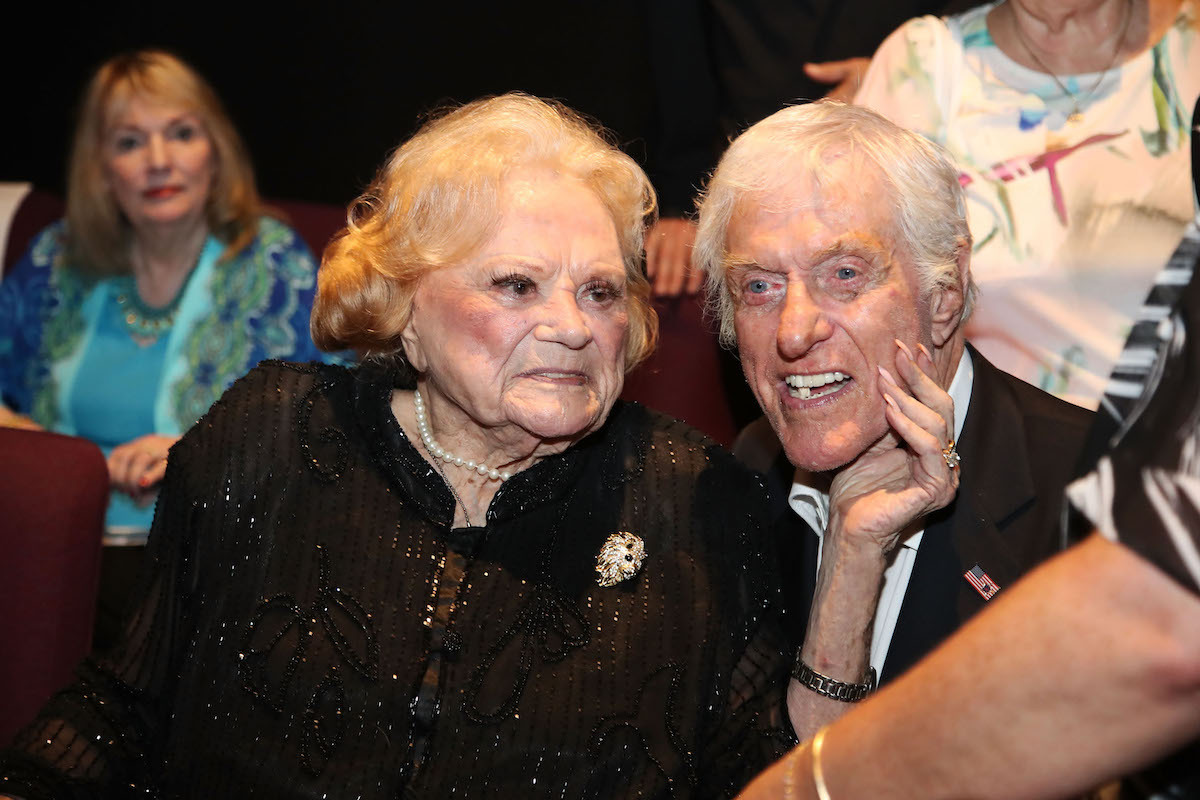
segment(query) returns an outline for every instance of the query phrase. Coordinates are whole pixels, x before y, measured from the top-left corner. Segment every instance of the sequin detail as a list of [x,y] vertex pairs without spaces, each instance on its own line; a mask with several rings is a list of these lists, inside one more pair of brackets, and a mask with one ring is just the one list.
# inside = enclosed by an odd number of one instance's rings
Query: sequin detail
[[337,482],[348,461],[348,454],[346,450],[347,438],[344,432],[337,428],[330,426],[322,427],[317,437],[317,441],[324,445],[332,445],[332,457],[328,464],[317,457],[313,448],[310,430],[314,404],[314,396],[329,389],[331,384],[324,382],[317,382],[297,401],[298,429],[300,436],[300,446],[309,467],[320,479],[327,483]]
[[[599,768],[592,778],[592,785],[596,783],[600,766],[619,773],[621,761],[626,758],[631,747],[642,752],[667,780],[676,775],[684,775],[687,784],[695,786],[698,780],[694,753],[689,750],[679,728],[679,696],[685,670],[681,664],[670,663],[651,672],[640,685],[633,711],[602,718],[593,729],[589,750]],[[652,753],[648,746],[652,733],[665,729],[672,746],[671,763],[664,763],[664,754]]]
[[[305,661],[310,643],[319,630],[323,630],[332,648],[353,671],[370,682],[378,679],[379,645],[369,614],[352,595],[330,584],[329,556],[323,544],[318,544],[318,599],[309,609],[302,609],[291,594],[281,593],[267,599],[257,608],[245,634],[237,668],[244,689],[275,716],[284,713],[298,667]],[[346,693],[336,664],[331,664],[327,673],[312,692],[301,718],[303,728],[300,755],[302,765],[311,775],[318,775],[342,738],[345,724]],[[356,646],[346,629],[353,631],[360,643]]]
[[[467,689],[466,714],[473,721],[483,723],[499,722],[513,714],[538,663],[552,664],[563,660],[573,650],[587,645],[590,640],[587,621],[582,611],[574,604],[547,585],[537,585],[513,623],[489,650],[472,676]],[[506,682],[503,676],[493,674],[493,668],[502,652],[514,643],[520,649],[515,675],[511,675],[512,689],[491,711],[479,707],[480,696],[489,678]]]

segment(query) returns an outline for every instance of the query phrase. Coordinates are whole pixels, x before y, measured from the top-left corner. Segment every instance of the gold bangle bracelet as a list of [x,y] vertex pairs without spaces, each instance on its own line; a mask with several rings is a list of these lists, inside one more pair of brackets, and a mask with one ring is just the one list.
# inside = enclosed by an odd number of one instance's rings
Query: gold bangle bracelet
[[794,800],[795,796],[795,775],[798,763],[804,750],[808,748],[808,743],[805,742],[798,745],[784,758],[783,773],[783,800]]
[[821,728],[812,740],[811,746],[812,776],[817,795],[820,800],[831,800],[831,796],[825,781],[821,759],[821,753],[828,726]]

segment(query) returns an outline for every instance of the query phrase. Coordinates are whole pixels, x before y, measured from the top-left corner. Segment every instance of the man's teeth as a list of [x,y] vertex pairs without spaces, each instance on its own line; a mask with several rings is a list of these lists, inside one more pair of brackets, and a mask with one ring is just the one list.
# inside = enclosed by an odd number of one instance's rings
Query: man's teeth
[[784,379],[792,396],[799,399],[810,399],[825,396],[838,390],[849,377],[838,371],[807,375],[789,375]]

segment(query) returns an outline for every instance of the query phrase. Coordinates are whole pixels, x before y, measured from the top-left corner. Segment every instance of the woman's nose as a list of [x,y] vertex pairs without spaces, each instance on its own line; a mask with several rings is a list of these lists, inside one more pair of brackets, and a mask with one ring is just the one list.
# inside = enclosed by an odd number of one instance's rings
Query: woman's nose
[[586,318],[579,306],[574,292],[565,288],[554,291],[543,308],[543,318],[535,329],[535,335],[539,340],[559,343],[571,349],[581,349],[591,341],[592,335]]
[[161,134],[154,134],[149,137],[147,150],[150,168],[156,170],[162,170],[168,168],[169,164],[169,157],[165,140]]

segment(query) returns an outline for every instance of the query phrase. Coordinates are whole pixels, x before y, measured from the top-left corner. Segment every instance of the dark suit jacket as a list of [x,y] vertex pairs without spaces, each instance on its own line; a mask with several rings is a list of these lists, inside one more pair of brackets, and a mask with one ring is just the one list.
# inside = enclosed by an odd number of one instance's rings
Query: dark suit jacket
[[[1060,521],[1063,488],[1070,480],[1092,413],[1058,399],[994,367],[972,348],[974,379],[969,407],[957,448],[962,458],[960,488],[952,504],[929,516],[881,677],[881,682],[898,675],[940,643],[986,603],[963,575],[978,564],[1002,590],[1061,548]],[[815,583],[817,536],[787,504],[795,470],[781,451],[767,474],[785,598],[787,625],[795,646],[802,644]]]

